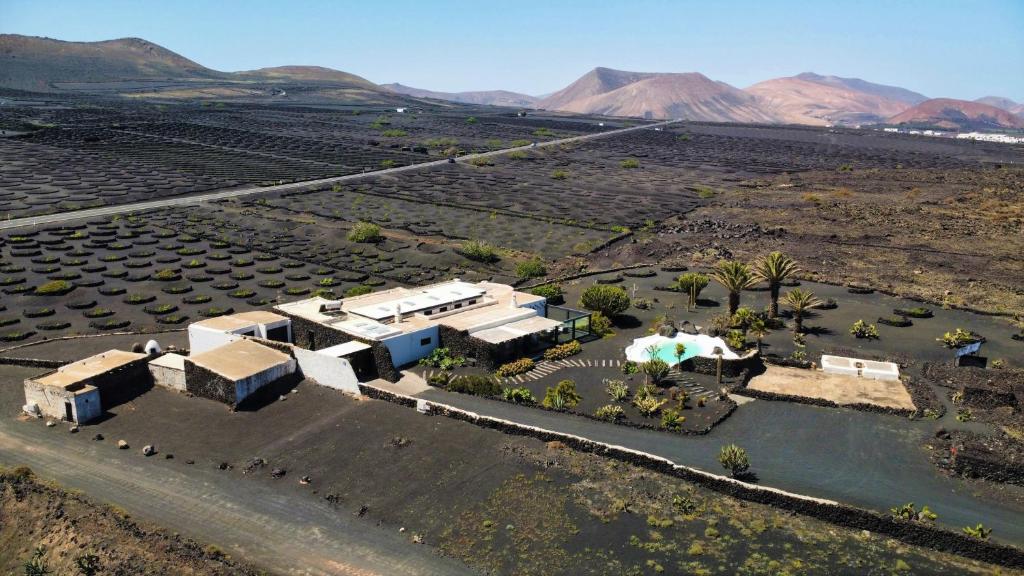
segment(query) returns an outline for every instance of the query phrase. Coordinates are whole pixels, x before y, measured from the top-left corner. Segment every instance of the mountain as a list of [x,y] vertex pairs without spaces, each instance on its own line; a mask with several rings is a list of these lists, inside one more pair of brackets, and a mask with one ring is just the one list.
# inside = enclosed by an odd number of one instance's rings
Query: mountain
[[974,100],[974,102],[985,104],[1002,109],[1019,116],[1024,116],[1024,103],[1018,103],[1008,98],[993,96],[988,96]]
[[804,73],[793,77],[778,78],[761,82],[747,88],[746,92],[757,97],[765,110],[782,121],[791,123],[824,125],[840,123],[845,124],[877,123],[897,114],[927,99],[922,95],[902,88],[871,83],[860,79],[818,75],[813,73]]
[[4,34],[0,38],[0,86],[35,91],[52,91],[56,84],[74,82],[102,82],[147,79],[191,78],[218,79],[226,77],[224,73],[212,70],[153,43],[137,38],[128,38],[96,42],[68,42],[46,38]]
[[694,120],[728,122],[774,122],[775,118],[761,109],[755,97],[727,84],[714,81],[699,73],[647,73],[622,71],[605,68],[595,68],[565,88],[539,101],[537,106],[541,108],[581,113],[666,119],[679,118]]
[[1000,108],[981,103],[962,100],[939,98],[926,101],[888,119],[886,123],[893,124],[906,124],[924,126],[936,126],[948,129],[969,130],[1016,129],[1024,129],[1024,119]]
[[313,66],[286,66],[233,73],[212,70],[154,43],[138,38],[127,38],[95,42],[70,42],[38,37],[7,34],[0,34],[0,87],[42,92],[71,90],[101,93],[128,94],[172,98],[241,96],[250,97],[279,96],[281,91],[262,87],[263,84],[312,83],[323,90],[303,93],[303,97],[317,96],[326,98],[368,94],[383,95],[388,94],[372,83],[358,76],[337,70]]
[[469,104],[474,104],[533,108],[539,99],[529,95],[503,90],[452,92],[438,92],[406,86],[399,83],[381,84],[380,87],[396,93],[410,96],[416,98],[429,98]]

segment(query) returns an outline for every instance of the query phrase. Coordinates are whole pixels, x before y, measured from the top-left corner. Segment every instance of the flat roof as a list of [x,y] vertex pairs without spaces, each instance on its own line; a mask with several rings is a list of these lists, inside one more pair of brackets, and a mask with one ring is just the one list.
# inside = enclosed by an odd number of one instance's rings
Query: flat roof
[[147,357],[147,354],[130,352],[118,350],[111,350],[92,356],[58,368],[57,370],[41,376],[32,380],[42,385],[60,387],[65,389],[88,379],[110,371],[140,359]]
[[381,323],[370,319],[360,318],[353,318],[346,320],[329,324],[330,326],[356,336],[370,339],[379,340],[402,334],[403,330],[393,325]]
[[178,370],[184,370],[184,364],[185,356],[177,353],[167,353],[149,362],[149,365],[163,367]]
[[261,324],[273,324],[278,322],[287,321],[287,317],[269,311],[261,310],[253,310],[232,315],[233,317]]
[[290,356],[271,348],[246,339],[241,339],[188,358],[192,363],[207,369],[232,381],[242,380],[283,364],[291,360]]
[[237,317],[236,315],[226,315],[207,319],[192,323],[190,326],[197,326],[219,331],[233,331],[252,327],[256,326],[257,322]]
[[473,284],[456,280],[417,289],[405,289],[400,292],[394,291],[390,298],[345,309],[349,313],[376,320],[384,320],[395,316],[396,312],[399,308],[404,315],[430,309],[450,303],[481,297],[485,294],[485,290]]
[[371,346],[362,342],[356,341],[351,341],[318,350],[316,350],[317,353],[335,357],[341,357],[372,348]]
[[490,343],[497,344],[516,339],[531,334],[539,333],[557,328],[561,325],[559,321],[538,316],[533,317],[496,327],[478,331],[470,334],[474,337]]

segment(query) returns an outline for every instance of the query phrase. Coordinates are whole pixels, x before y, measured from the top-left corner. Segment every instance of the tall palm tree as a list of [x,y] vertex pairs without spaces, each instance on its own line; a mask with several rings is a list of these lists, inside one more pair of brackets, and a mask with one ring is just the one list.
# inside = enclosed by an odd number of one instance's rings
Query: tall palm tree
[[788,278],[800,270],[795,261],[782,253],[775,251],[755,261],[753,268],[754,275],[758,280],[768,282],[770,290],[770,297],[769,318],[777,318],[779,294],[782,283]]
[[793,311],[795,326],[795,332],[799,334],[804,330],[802,324],[804,316],[809,310],[822,304],[822,301],[815,296],[812,292],[803,290],[799,288],[796,288],[787,292],[785,296],[785,303]]
[[734,316],[739,306],[741,292],[753,286],[757,281],[748,265],[738,261],[721,261],[714,269],[711,274],[714,279],[725,287],[729,293],[729,317]]
[[756,338],[758,353],[761,353],[762,347],[762,339],[770,333],[767,323],[761,318],[756,318],[750,325],[748,332]]

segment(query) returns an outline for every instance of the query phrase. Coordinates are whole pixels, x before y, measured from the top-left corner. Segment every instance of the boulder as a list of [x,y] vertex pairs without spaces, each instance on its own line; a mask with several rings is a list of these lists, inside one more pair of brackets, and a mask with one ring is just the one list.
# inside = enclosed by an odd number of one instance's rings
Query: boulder
[[155,448],[151,445],[145,445],[142,450],[143,455],[148,457],[154,455],[156,452]]
[[118,441],[117,445],[119,449],[125,450],[129,448],[129,445],[125,440],[121,439],[123,440],[118,440]]
[[286,474],[286,470],[282,468],[278,467],[276,467],[272,469],[271,473],[272,477],[276,478],[280,478],[284,476]]

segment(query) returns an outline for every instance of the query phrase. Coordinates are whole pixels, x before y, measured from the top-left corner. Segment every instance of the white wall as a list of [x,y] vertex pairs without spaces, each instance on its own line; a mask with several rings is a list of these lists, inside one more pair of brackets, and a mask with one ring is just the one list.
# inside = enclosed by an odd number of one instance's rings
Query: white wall
[[26,404],[36,404],[39,408],[42,415],[54,419],[61,420],[65,419],[65,401],[72,401],[72,409],[73,421],[79,423],[85,423],[101,415],[102,409],[99,390],[95,389],[88,393],[80,394],[76,396],[61,389],[41,385],[31,380],[25,380],[24,385]]
[[235,404],[241,403],[248,396],[262,387],[290,374],[294,373],[296,369],[296,360],[290,357],[287,362],[270,368],[247,378],[235,382]]
[[[194,324],[188,327],[190,355],[195,355],[227,344],[236,340],[241,339],[239,335]],[[251,331],[250,328],[245,331]]]
[[[381,341],[388,349],[392,357],[393,364],[396,368],[418,360],[430,354],[438,345],[438,326],[431,326],[419,331],[398,335]],[[430,338],[430,343],[424,346],[419,343],[425,338]]]
[[186,391],[186,386],[184,370],[151,364],[147,365],[153,378],[154,384],[160,386],[184,392]]
[[305,378],[311,379],[324,386],[336,389],[355,395],[360,395],[357,378],[348,359],[335,357],[317,352],[295,347],[293,349],[299,369]]

